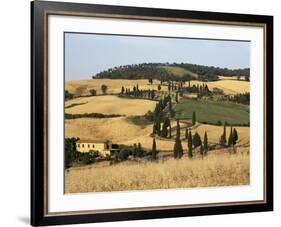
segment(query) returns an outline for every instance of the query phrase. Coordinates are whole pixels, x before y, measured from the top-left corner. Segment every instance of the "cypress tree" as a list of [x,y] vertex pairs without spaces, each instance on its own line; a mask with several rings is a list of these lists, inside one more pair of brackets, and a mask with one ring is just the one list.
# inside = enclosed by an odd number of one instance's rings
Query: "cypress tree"
[[166,118],[164,121],[163,125],[162,126],[162,133],[161,131],[162,137],[167,137],[168,135],[169,120],[169,118]]
[[160,112],[163,108],[163,102],[162,97],[159,102],[159,110]]
[[171,121],[169,120],[168,124],[169,122],[169,127],[168,125],[169,129],[169,138],[173,137],[172,136],[171,133],[172,129],[171,125]]
[[141,150],[142,148],[141,143],[138,143],[138,149]]
[[156,145],[155,138],[153,138],[152,152],[152,160],[156,160],[157,158],[157,154]]
[[220,138],[220,144],[223,146],[225,146],[226,142],[226,123],[224,123],[224,128],[223,133]]
[[151,99],[154,99],[155,95],[154,91],[155,93],[155,90],[152,90],[151,93]]
[[230,131],[230,132],[228,140],[228,146],[233,146],[234,145],[233,134],[232,125]]
[[183,150],[180,138],[180,129],[179,120],[177,120],[177,126],[176,139],[174,147],[174,158],[177,159],[181,158],[183,154]]
[[178,102],[178,92],[176,92],[176,99],[175,97],[177,104]]
[[122,85],[121,91],[121,95],[122,93],[123,95],[125,90],[123,86]]
[[157,117],[156,122],[157,120],[156,126],[157,124],[157,133],[159,137],[161,134],[161,122],[160,117]]
[[196,114],[197,113],[193,112],[192,117],[192,125],[195,125],[196,123]]
[[204,136],[204,140],[203,145],[204,143],[203,147],[204,145],[204,150],[205,156],[208,152],[208,139],[207,132],[205,132]]
[[191,131],[189,131],[188,140],[188,157],[191,158],[193,157],[192,148],[192,135]]
[[151,93],[150,88],[147,93],[148,98],[150,99],[151,97]]
[[154,119],[153,130],[152,134],[155,135],[157,130],[156,121]]
[[133,148],[132,153],[133,157],[135,158],[138,151],[137,145],[135,144],[133,144]]
[[233,130],[233,140],[234,146],[237,142],[238,138],[238,133],[235,127]]
[[185,133],[185,139],[188,139],[188,128],[186,128]]
[[173,110],[172,109],[172,101],[170,96],[168,96],[169,98],[169,111]]
[[135,95],[136,89],[136,85],[135,87],[134,85],[133,90],[134,95]]
[[158,87],[158,91],[162,90],[161,89],[161,85],[159,83]]

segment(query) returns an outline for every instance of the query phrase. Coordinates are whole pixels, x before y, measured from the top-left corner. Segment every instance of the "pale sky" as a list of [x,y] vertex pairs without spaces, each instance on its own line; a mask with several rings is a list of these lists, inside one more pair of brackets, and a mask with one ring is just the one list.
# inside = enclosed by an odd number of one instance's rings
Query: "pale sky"
[[94,75],[99,72],[115,66],[152,62],[155,63],[174,63],[188,63],[212,66],[221,67],[226,67],[231,69],[238,68],[248,68],[250,64],[250,42],[244,41],[207,40],[198,39],[178,38],[146,37],[111,35],[79,34],[81,33],[65,33],[65,80],[91,79],[92,75]]

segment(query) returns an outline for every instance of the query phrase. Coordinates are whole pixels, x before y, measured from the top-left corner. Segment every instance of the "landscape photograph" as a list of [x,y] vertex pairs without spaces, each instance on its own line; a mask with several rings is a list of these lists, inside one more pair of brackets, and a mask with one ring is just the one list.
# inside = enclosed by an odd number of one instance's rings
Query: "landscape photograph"
[[250,73],[250,42],[246,41],[202,39],[167,37],[157,37],[126,35],[114,35],[75,33],[65,32],[64,38],[64,193],[108,192],[140,190],[179,189],[206,187],[221,187],[250,185],[250,80],[254,79]]

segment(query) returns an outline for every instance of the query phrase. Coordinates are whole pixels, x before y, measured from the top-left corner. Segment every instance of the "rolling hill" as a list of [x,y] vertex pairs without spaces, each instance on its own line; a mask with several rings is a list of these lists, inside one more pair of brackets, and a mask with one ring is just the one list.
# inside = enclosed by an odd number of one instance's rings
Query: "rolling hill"
[[123,65],[118,67],[110,68],[104,71],[98,73],[91,78],[96,79],[96,78],[103,79],[156,79],[164,81],[174,80],[175,81],[187,81],[193,79],[197,79],[207,81],[215,81],[219,79],[218,76],[223,75],[228,77],[237,76],[244,76],[249,77],[250,73],[250,68],[240,69],[233,69],[223,68],[185,63],[143,63],[141,64]]

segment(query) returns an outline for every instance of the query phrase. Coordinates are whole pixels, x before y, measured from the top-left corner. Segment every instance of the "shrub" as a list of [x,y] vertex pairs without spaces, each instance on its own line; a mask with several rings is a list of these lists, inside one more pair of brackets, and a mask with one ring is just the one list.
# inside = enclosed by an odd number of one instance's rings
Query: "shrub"
[[97,92],[95,89],[92,89],[88,92],[90,92],[92,96],[96,96]]
[[200,136],[196,131],[193,137],[193,141],[192,139],[193,143],[193,144],[195,148],[201,145],[202,144]]
[[131,152],[129,151],[131,150],[123,149],[118,153],[118,159],[122,161],[127,160]]
[[150,121],[151,122],[155,121],[154,120],[154,113],[149,110],[144,116],[146,120]]
[[104,95],[105,94],[106,94],[108,87],[107,85],[103,84],[101,85],[101,89]]
[[65,98],[66,100],[71,99],[75,96],[72,94],[67,90],[65,90]]

